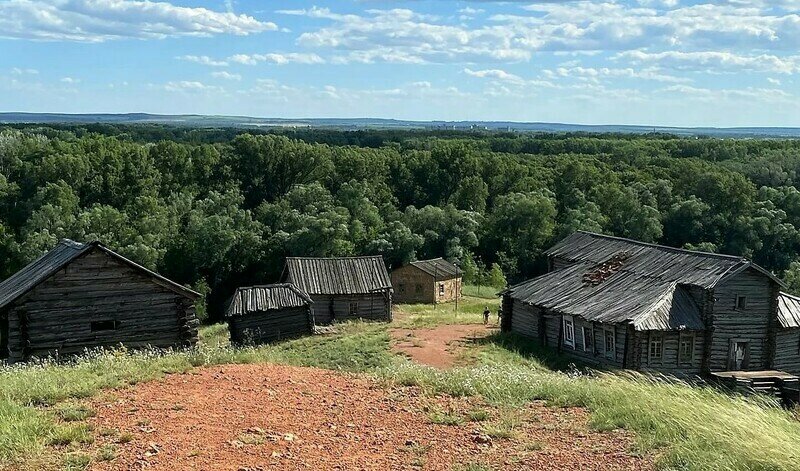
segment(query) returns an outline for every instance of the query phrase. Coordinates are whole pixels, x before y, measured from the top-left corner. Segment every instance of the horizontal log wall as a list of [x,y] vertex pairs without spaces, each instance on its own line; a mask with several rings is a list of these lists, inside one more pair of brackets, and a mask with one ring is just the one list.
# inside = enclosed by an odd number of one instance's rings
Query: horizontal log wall
[[[713,307],[713,331],[709,353],[709,371],[726,371],[730,369],[728,362],[732,341],[745,341],[749,343],[749,361],[748,370],[768,369],[770,361],[767,347],[770,319],[772,312],[772,288],[769,278],[753,270],[746,270],[714,288],[715,301]],[[736,300],[738,295],[747,296],[747,306],[743,309],[736,309]]]
[[411,265],[407,265],[394,270],[391,274],[392,285],[394,290],[395,301],[399,303],[418,304],[430,304],[436,302],[436,296],[434,278],[426,272]]
[[[636,335],[638,357],[637,361],[641,370],[654,371],[681,376],[694,376],[702,373],[702,361],[704,341],[704,332],[700,331],[670,332],[658,332],[638,331]],[[688,339],[693,339],[693,347],[691,360],[679,362],[679,346],[681,338]],[[661,358],[650,358],[650,343],[654,340],[662,340],[662,353]]]
[[[319,295],[311,296],[314,303],[312,307],[315,324],[320,325],[325,325],[335,321],[343,321],[351,319],[380,320],[391,321],[391,298],[388,292],[379,293],[358,295]],[[350,303],[357,303],[357,308],[354,314],[350,313]]]
[[270,342],[282,339],[313,334],[313,324],[309,307],[299,307],[265,312],[256,312],[230,318],[228,323],[232,342],[239,344],[257,344]]
[[[79,353],[88,348],[124,345],[133,348],[148,346],[161,347],[179,347],[197,342],[197,322],[191,300],[152,282],[151,278],[99,251],[94,251],[73,262],[14,303],[9,312],[9,343],[10,357],[19,360],[32,356]],[[108,330],[92,330],[92,322],[113,322],[116,327]]]
[[528,305],[523,303],[518,300],[514,300],[511,298],[507,298],[511,300],[511,315],[510,328],[512,332],[535,339],[540,339],[539,327],[541,310],[537,307]]
[[800,375],[800,328],[793,328],[791,329],[779,329],[776,335],[776,349],[773,367],[774,369],[797,375]]

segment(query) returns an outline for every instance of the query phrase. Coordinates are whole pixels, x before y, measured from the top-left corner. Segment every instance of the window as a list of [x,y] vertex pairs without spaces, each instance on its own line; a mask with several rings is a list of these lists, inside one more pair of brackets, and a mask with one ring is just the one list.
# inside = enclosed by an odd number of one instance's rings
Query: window
[[358,303],[356,302],[350,302],[349,305],[349,312],[350,316],[356,316],[358,313]]
[[406,287],[404,283],[400,283],[398,288],[400,293],[405,293],[406,289]]
[[651,336],[649,344],[649,352],[648,356],[650,361],[661,361],[663,354],[663,340],[661,336]]
[[736,308],[737,310],[741,310],[746,309],[747,305],[747,297],[742,295],[738,295],[736,298]]
[[416,284],[415,289],[417,293],[421,293],[423,289],[422,284]]
[[593,333],[592,328],[582,327],[581,328],[583,339],[583,351],[592,351]]
[[112,320],[103,320],[91,322],[91,332],[97,332],[115,330],[118,328],[118,321]]
[[606,356],[613,358],[615,357],[615,334],[614,330],[606,329],[604,332],[604,351]]
[[564,345],[569,346],[574,348],[575,344],[574,333],[574,323],[572,317],[568,316],[563,316],[563,333]]
[[679,363],[691,363],[693,359],[694,345],[694,335],[682,335],[680,339],[679,346]]
[[440,296],[444,296],[445,292],[445,287],[444,283],[440,283],[439,286],[439,294]]

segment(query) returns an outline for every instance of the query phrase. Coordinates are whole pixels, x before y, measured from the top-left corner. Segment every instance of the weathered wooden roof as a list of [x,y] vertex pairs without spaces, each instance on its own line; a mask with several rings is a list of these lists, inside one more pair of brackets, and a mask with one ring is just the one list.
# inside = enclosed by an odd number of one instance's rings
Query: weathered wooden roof
[[0,309],[13,302],[37,286],[74,260],[95,249],[100,250],[114,258],[151,278],[160,285],[178,293],[194,299],[200,298],[200,294],[167,279],[116,253],[97,241],[86,243],[80,243],[65,239],[57,244],[55,248],[46,253],[0,283]]
[[630,271],[618,270],[599,280],[586,277],[596,271],[597,265],[590,263],[577,263],[566,268],[554,271],[510,288],[504,292],[522,302],[569,315],[578,316],[589,321],[608,323],[631,323],[636,330],[700,330],[704,329],[699,307],[685,288],[675,281],[643,276]]
[[621,254],[626,256],[624,270],[645,276],[656,277],[663,280],[710,288],[714,287],[723,279],[747,269],[753,269],[760,272],[782,286],[782,282],[766,270],[743,257],[687,250],[588,232],[577,231],[546,251],[548,255],[575,262],[588,262],[599,264]]
[[327,295],[366,294],[391,288],[391,282],[385,265],[382,256],[364,256],[359,257],[324,258],[292,257],[286,258],[286,266],[283,277],[285,281],[290,282],[309,295]]
[[313,303],[310,297],[293,285],[287,283],[246,287],[239,287],[233,296],[225,317],[236,316],[253,312],[261,312],[307,306]]
[[421,270],[438,279],[449,279],[459,277],[461,276],[461,270],[452,263],[442,258],[436,258],[434,259],[413,261],[408,264]]
[[794,296],[784,292],[780,292],[778,296],[778,300],[777,315],[780,326],[784,328],[796,328],[800,327],[800,297]]

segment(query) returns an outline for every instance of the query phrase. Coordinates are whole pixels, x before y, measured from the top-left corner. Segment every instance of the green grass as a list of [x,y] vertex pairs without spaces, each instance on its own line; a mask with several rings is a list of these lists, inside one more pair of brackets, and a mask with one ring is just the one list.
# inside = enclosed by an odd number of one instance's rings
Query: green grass
[[463,285],[462,290],[463,295],[477,298],[490,299],[494,300],[498,299],[497,293],[502,290],[490,286],[472,285]]
[[490,321],[496,324],[497,320],[496,314],[499,307],[499,299],[483,299],[464,295],[459,302],[457,307],[454,302],[436,305],[426,304],[401,305],[397,307],[395,326],[409,328],[424,328],[452,324],[483,324],[483,312],[487,305],[492,313]]
[[[624,428],[636,433],[638,451],[655,453],[662,468],[704,470],[800,470],[800,424],[794,415],[766,399],[733,397],[709,388],[693,387],[680,382],[634,374],[607,374],[582,375],[568,369],[564,359],[527,341],[508,335],[496,335],[481,341],[474,366],[443,370],[416,365],[389,352],[389,325],[355,322],[337,326],[336,334],[310,337],[254,348],[230,349],[222,324],[202,329],[203,346],[191,351],[166,354],[151,352],[128,353],[123,351],[88,356],[69,364],[42,364],[0,368],[0,467],[54,453],[46,447],[50,444],[61,446],[72,470],[87,465],[92,456],[74,452],[93,440],[94,431],[82,421],[92,413],[75,401],[96,394],[101,390],[160,378],[166,374],[187,371],[195,367],[214,364],[270,362],[372,374],[389,384],[419,386],[425,393],[480,397],[489,408],[498,407],[500,414],[475,415],[486,421],[480,426],[497,437],[513,436],[520,422],[513,415],[532,400],[540,399],[556,406],[581,406],[591,411],[591,425],[601,430]],[[436,307],[400,306],[408,311],[402,322],[425,326],[453,319],[446,314],[453,304]],[[461,313],[477,322],[486,300],[471,299],[460,304]],[[476,418],[444,412],[430,419],[445,424]],[[115,441],[124,443],[133,437],[122,432]]]

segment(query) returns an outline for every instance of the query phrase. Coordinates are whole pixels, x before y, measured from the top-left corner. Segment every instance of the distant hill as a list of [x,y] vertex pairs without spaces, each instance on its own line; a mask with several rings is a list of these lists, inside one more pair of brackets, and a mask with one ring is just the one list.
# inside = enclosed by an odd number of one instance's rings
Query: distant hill
[[192,115],[163,115],[142,113],[110,114],[8,113],[0,113],[0,124],[21,123],[62,124],[97,123],[120,124],[133,124],[150,123],[200,127],[322,127],[340,129],[440,129],[539,132],[635,133],[666,133],[689,136],[744,137],[775,137],[800,138],[800,128],[784,127],[735,127],[731,128],[646,126],[634,125],[588,125],[534,122],[488,121],[413,121],[373,118],[313,118],[305,119],[261,118],[242,116]]

